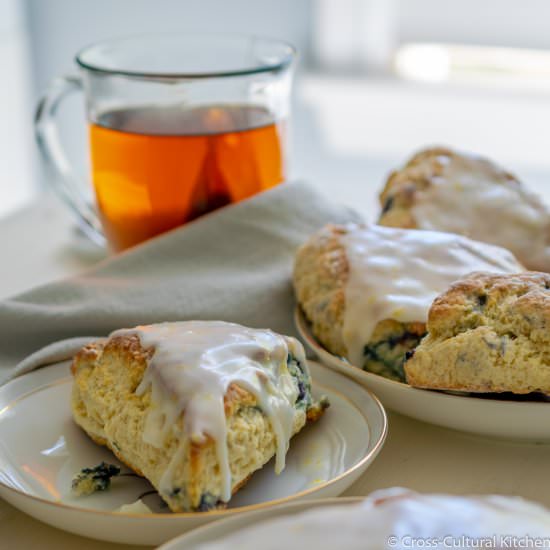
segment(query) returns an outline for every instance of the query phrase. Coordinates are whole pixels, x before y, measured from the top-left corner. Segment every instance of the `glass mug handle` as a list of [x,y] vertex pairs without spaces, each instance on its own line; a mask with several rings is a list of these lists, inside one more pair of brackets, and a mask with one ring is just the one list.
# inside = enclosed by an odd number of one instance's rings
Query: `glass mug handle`
[[79,182],[79,178],[75,175],[62,146],[57,126],[54,118],[58,108],[64,98],[71,93],[77,91],[82,91],[82,80],[76,75],[67,75],[55,78],[38,104],[35,116],[35,134],[38,145],[45,162],[52,172],[52,186],[56,192],[77,217],[80,226],[84,233],[94,242],[99,245],[104,245],[106,241],[102,231],[100,221],[94,209],[87,201],[81,190],[83,185]]

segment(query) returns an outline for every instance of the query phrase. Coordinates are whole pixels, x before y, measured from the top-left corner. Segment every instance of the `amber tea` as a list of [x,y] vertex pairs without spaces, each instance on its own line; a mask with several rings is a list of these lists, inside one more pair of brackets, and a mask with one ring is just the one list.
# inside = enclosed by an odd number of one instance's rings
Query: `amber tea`
[[275,121],[264,108],[236,105],[232,106],[212,106],[187,109],[175,107],[130,109],[107,112],[90,125],[92,172],[98,207],[105,233],[113,248],[120,250],[196,218],[221,206],[235,202],[281,183],[285,176],[283,143],[284,121]]

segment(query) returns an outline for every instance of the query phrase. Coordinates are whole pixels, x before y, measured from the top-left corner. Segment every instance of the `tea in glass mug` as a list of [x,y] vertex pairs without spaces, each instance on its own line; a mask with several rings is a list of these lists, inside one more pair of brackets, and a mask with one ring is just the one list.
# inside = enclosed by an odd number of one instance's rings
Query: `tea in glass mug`
[[[197,34],[163,34],[118,39],[86,48],[76,56],[81,74],[55,80],[39,107],[36,130],[42,152],[57,174],[53,182],[67,204],[77,213],[83,229],[98,243],[106,239],[114,250],[121,250],[194,219],[219,207],[236,202],[283,182],[286,178],[286,136],[290,111],[290,96],[295,50],[284,42],[241,35]],[[86,94],[92,178],[97,205],[89,206],[81,195],[60,144],[53,116],[60,101],[68,92],[83,88]]]

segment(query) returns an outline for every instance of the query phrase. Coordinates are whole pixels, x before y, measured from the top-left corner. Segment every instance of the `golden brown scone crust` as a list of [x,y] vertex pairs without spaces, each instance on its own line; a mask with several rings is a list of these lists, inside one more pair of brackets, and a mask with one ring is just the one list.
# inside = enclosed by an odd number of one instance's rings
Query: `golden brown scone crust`
[[[443,175],[443,167],[437,158],[442,157],[458,158],[461,154],[446,147],[433,147],[418,151],[401,169],[391,172],[379,197],[382,210],[378,223],[385,226],[414,229],[419,227],[412,213],[411,209],[415,203],[415,194],[432,186],[435,179]],[[519,181],[515,176],[493,164],[493,168],[501,179],[515,185],[521,185]]]
[[405,371],[408,383],[416,387],[473,392],[511,392],[519,394],[538,392],[550,395],[550,274],[536,272],[525,272],[513,275],[500,275],[485,273],[473,273],[455,283],[435,300],[429,312],[428,334],[416,349],[413,356],[405,363]]
[[[74,419],[94,441],[109,448],[120,460],[137,473],[147,478],[158,491],[162,475],[176,451],[183,449],[182,457],[175,470],[172,491],[160,495],[174,512],[204,510],[221,506],[222,483],[214,441],[210,439],[203,443],[192,442],[184,435],[182,414],[176,421],[177,429],[165,442],[163,448],[157,448],[143,441],[145,419],[152,406],[150,389],[138,397],[135,392],[142,379],[154,349],[143,349],[137,335],[113,337],[107,343],[97,342],[84,347],[75,357],[71,368],[74,376],[72,407]],[[244,485],[254,471],[260,468],[275,454],[276,438],[268,418],[259,410],[255,396],[233,383],[225,395],[225,409],[227,421],[229,460],[234,492]],[[292,433],[296,433],[305,425],[307,411],[296,408]],[[310,420],[316,419],[323,411],[311,408]]]
[[[329,224],[313,235],[297,252],[294,265],[293,282],[297,300],[312,328],[313,334],[326,349],[336,355],[346,357],[347,351],[343,338],[343,327],[345,307],[345,289],[349,275],[349,266],[344,246],[341,239],[349,231],[345,226]],[[408,334],[417,339],[425,333],[425,324],[420,322],[403,323],[387,318],[376,325],[370,341],[365,343],[375,345]],[[391,378],[400,378],[389,371],[386,363],[371,358],[366,365],[356,365]],[[387,357],[387,364],[398,363],[392,358]]]
[[293,279],[296,296],[299,304],[312,326],[313,333],[328,350],[337,355],[346,356],[347,351],[342,338],[342,330],[345,306],[345,288],[349,275],[349,266],[344,246],[339,239],[348,232],[345,227],[330,224],[312,236],[298,251],[295,258]]

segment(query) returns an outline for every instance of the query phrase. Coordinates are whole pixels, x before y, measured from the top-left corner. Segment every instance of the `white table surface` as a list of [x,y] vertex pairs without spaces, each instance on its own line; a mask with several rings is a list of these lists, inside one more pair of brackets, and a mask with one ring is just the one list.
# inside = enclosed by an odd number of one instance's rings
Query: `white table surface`
[[[509,442],[489,440],[439,428],[390,413],[390,424],[387,442],[376,461],[345,495],[364,495],[376,489],[394,486],[403,486],[422,491],[434,491],[458,494],[477,493],[496,493],[522,496],[550,506],[550,494],[546,484],[550,455],[550,445],[518,444]],[[76,238],[71,218],[55,199],[45,196],[31,206],[0,221],[0,299],[42,283],[77,272],[99,260],[104,254],[92,247],[86,247]],[[322,190],[335,196],[337,200],[353,205],[371,218],[376,208],[375,195],[383,176],[398,160],[438,134],[432,125],[442,121],[432,121],[431,131],[423,127],[420,140],[414,134],[404,141],[402,135],[395,150],[385,149],[372,155],[355,151],[345,154],[346,143],[332,143],[325,133],[314,142],[306,138],[314,136],[307,128],[307,116],[301,115],[301,127],[296,133],[297,175],[311,175]],[[0,500],[0,548],[40,548],[45,550],[76,548],[81,550],[129,548],[124,546],[94,541],[65,533],[34,520]],[[511,168],[518,170],[530,184],[550,202],[550,187],[545,184],[550,167],[517,154],[511,157]],[[403,120],[383,119],[381,113],[373,113],[368,101],[352,123],[359,132],[362,116],[366,117],[363,127],[370,129],[369,136],[380,132],[382,145],[390,133],[403,126]],[[313,110],[318,107],[331,113],[329,105],[324,105],[323,93],[313,86],[304,91],[314,96],[308,107]],[[490,150],[491,138],[487,136],[486,148],[480,142],[480,134],[475,133],[476,150]],[[367,126],[375,115],[379,127]],[[369,90],[371,94],[384,94],[382,90]],[[343,123],[338,119],[333,123],[333,127]],[[321,127],[331,121],[320,120]],[[339,98],[346,92],[339,90]],[[448,135],[445,142],[453,141]]]

